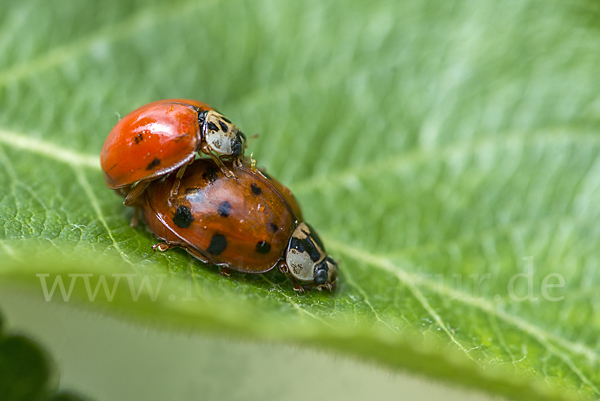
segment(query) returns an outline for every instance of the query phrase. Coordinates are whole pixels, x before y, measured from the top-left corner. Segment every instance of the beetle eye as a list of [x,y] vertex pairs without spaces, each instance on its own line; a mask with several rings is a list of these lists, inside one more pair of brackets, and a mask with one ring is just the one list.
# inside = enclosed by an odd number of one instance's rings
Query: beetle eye
[[327,282],[328,278],[328,273],[329,267],[326,261],[322,261],[322,262],[318,264],[316,268],[316,272],[314,280],[315,284],[320,285],[324,284]]
[[208,111],[204,110],[200,112],[199,111],[198,118],[198,122],[200,127],[203,127],[204,124],[206,119],[207,113],[207,112]]
[[244,147],[240,138],[238,137],[231,140],[232,144],[231,143],[232,152],[232,156],[236,157],[241,155],[244,151]]
[[327,282],[328,276],[328,271],[326,270],[320,270],[316,273],[314,281],[316,283],[314,284],[320,285],[324,284]]

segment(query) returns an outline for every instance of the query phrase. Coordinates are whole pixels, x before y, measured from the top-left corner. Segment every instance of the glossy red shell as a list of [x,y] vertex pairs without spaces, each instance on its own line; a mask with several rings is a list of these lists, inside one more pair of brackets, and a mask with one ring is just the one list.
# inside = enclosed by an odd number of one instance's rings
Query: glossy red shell
[[119,121],[111,131],[105,142],[101,155],[101,164],[107,186],[112,189],[124,188],[142,180],[151,180],[166,174],[178,168],[193,159],[202,139],[198,122],[198,113],[194,106],[202,110],[213,110],[208,105],[194,100],[178,99],[171,99],[154,102],[141,107],[128,114]]
[[169,205],[169,197],[175,178],[174,173],[164,180],[152,182],[145,191],[142,207],[147,224],[156,235],[171,244],[181,245],[193,255],[207,263],[224,266],[240,272],[261,273],[271,270],[283,256],[298,220],[295,214],[300,212],[300,208],[287,188],[272,178],[266,178],[246,165],[238,168],[227,162],[227,166],[235,173],[236,178],[227,178],[211,159],[198,159],[187,167],[179,188],[178,197]]
[[290,189],[289,189],[271,176],[265,172],[262,174],[267,178],[269,182],[274,188],[284,199],[294,214],[299,223],[300,222],[303,221],[303,216],[299,205],[295,197]]

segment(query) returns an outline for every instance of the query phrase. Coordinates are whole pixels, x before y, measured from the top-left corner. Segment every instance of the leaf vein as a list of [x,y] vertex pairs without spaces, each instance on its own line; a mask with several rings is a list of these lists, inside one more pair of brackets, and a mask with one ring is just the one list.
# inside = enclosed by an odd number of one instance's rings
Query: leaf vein
[[333,327],[332,325],[321,318],[301,307],[288,295],[276,284],[263,275],[261,275],[261,278],[268,283],[279,293],[285,297],[289,304],[291,304],[293,308],[300,312],[305,314],[329,327]]
[[75,151],[38,138],[33,137],[6,130],[0,130],[0,142],[5,144],[6,146],[36,154],[75,167],[85,167],[100,171],[99,157]]
[[399,330],[389,325],[386,321],[382,320],[376,310],[371,303],[367,294],[361,286],[352,279],[350,272],[347,269],[344,273],[344,277],[347,282],[352,286],[357,289],[357,290],[363,297],[364,301],[369,307],[376,319],[378,321],[386,326],[391,330],[397,333]]
[[447,160],[453,157],[480,153],[485,150],[498,151],[500,145],[504,145],[502,149],[506,148],[513,149],[519,149],[525,146],[547,146],[562,141],[570,143],[576,142],[600,144],[600,136],[591,134],[586,131],[575,131],[567,129],[553,129],[547,128],[526,136],[522,133],[498,133],[493,136],[477,141],[458,142],[430,149],[417,149],[382,159],[376,159],[360,166],[352,166],[332,174],[315,176],[293,183],[288,187],[293,188],[294,192],[306,192],[318,189],[328,189],[345,185],[352,180],[362,177],[377,176],[384,174],[394,173],[403,168],[410,168],[420,164],[434,161]]
[[190,1],[179,4],[177,8],[172,5],[146,9],[114,25],[105,27],[79,40],[53,49],[29,61],[19,64],[0,72],[0,87],[6,86],[10,82],[14,82],[34,75],[42,71],[61,65],[82,55],[89,51],[98,43],[110,43],[126,39],[136,32],[151,26],[157,21],[162,21],[166,18],[184,14],[189,9],[207,5],[207,2],[199,2]]
[[338,242],[327,236],[328,246],[355,259],[380,269],[414,285],[419,284],[431,291],[491,314],[534,338],[543,345],[550,340],[572,353],[584,356],[589,360],[595,363],[600,362],[600,356],[596,351],[581,343],[568,340],[546,331],[542,328],[530,323],[499,308],[483,298],[477,298],[458,290],[450,288],[439,282],[435,282],[426,278],[420,277],[401,268],[388,259],[361,249],[355,246],[351,246]]
[[123,260],[130,265],[135,269],[134,265],[125,254],[121,249],[118,243],[115,239],[112,232],[105,219],[99,205],[97,198],[93,192],[84,174],[80,169],[74,168],[75,173],[78,181],[81,186],[89,199],[94,210],[99,220],[104,227],[108,235],[111,240],[114,247],[120,255]]

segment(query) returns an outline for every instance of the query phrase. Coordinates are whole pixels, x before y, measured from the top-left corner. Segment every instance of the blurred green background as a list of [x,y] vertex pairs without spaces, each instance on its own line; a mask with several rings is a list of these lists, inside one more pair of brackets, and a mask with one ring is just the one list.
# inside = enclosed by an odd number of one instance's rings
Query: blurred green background
[[[111,327],[112,347],[127,347],[116,338],[134,339],[146,330],[157,350],[137,349],[147,356],[137,364],[162,374],[149,360],[164,358],[160,345],[170,341],[176,359],[195,378],[195,367],[230,391],[248,392],[259,378],[242,368],[262,354],[260,372],[291,358],[289,369],[311,381],[314,366],[378,380],[383,394],[398,394],[397,377],[376,369],[403,371],[518,400],[600,398],[598,285],[600,193],[599,135],[600,6],[595,2],[453,0],[299,1],[77,1],[73,0],[0,2],[0,279],[3,290],[0,305],[16,329],[21,324],[35,335],[59,319],[96,347],[101,341],[90,336],[96,325]],[[297,195],[307,221],[317,228],[332,255],[341,262],[340,289],[335,293],[297,296],[286,279],[276,272],[263,275],[234,274],[229,280],[178,250],[156,255],[150,246],[157,241],[146,229],[129,227],[132,214],[104,184],[97,160],[106,135],[122,115],[150,101],[171,97],[200,99],[219,109],[249,135],[259,133],[248,152]],[[94,289],[100,277],[131,273],[135,285],[164,274],[160,295],[131,299],[125,282],[118,287],[114,301],[101,294],[89,302],[83,278],[75,282],[71,303],[102,316],[86,320],[70,308],[45,304],[37,273],[67,279],[69,274],[91,274]],[[70,367],[83,374],[65,379],[72,388],[85,392],[92,369]],[[45,341],[58,362],[75,348],[75,339],[58,348],[50,335]],[[169,388],[149,376],[146,391],[155,395]],[[181,349],[188,346],[208,355],[203,363]],[[360,358],[379,367],[370,371],[345,358]],[[202,335],[247,341],[222,344]],[[239,383],[214,372],[238,372]],[[218,398],[226,393],[201,381]],[[311,349],[342,356],[334,360]],[[98,363],[110,373],[111,361]],[[137,328],[124,330],[122,320]],[[367,390],[357,385],[356,396]]]

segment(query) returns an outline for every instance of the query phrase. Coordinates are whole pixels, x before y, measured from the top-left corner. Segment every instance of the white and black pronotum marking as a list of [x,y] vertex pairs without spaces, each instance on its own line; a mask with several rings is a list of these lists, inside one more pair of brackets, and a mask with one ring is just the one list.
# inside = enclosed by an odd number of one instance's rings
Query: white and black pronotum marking
[[243,154],[246,144],[246,138],[244,134],[224,116],[213,110],[207,110],[199,113],[198,119],[204,140],[215,153],[219,155],[238,157]]
[[329,257],[321,240],[315,230],[302,221],[296,228],[290,240],[286,255],[286,261],[290,274],[296,279],[303,282],[313,282],[318,285],[334,281],[337,274],[337,263]]

